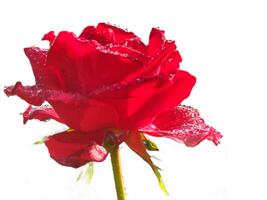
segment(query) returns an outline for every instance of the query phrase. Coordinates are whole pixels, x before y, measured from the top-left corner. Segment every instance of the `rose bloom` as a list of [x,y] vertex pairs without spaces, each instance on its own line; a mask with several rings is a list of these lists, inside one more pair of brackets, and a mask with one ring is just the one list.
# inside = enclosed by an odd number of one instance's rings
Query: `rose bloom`
[[28,120],[35,119],[43,121],[51,119],[67,125],[69,129],[60,133],[48,136],[45,141],[51,157],[60,164],[77,168],[91,161],[103,161],[110,151],[109,144],[118,145],[124,141],[133,150],[150,163],[148,156],[145,150],[146,134],[158,137],[167,137],[183,143],[187,146],[191,147],[195,146],[205,139],[211,140],[218,145],[221,134],[211,127],[206,125],[196,109],[181,105],[182,101],[188,97],[197,79],[187,72],[179,69],[179,65],[182,60],[174,41],[166,40],[162,30],[155,28],[151,30],[148,45],[144,44],[135,34],[105,23],[100,23],[96,26],[87,26],[78,37],[72,32],[62,31],[56,36],[52,31],[44,36],[42,40],[49,40],[50,46],[47,50],[32,46],[24,49],[26,55],[30,61],[35,78],[36,84],[32,86],[25,86],[19,81],[13,86],[6,87],[5,92],[8,96],[16,95],[30,104],[23,115],[25,124]]

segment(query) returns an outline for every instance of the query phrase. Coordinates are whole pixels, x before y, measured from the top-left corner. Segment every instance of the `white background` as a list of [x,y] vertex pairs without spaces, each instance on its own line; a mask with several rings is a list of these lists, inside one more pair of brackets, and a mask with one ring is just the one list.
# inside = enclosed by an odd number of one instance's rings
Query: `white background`
[[[224,0],[144,1],[109,0],[105,1],[56,1],[48,0],[44,1],[10,0],[0,2],[0,71],[0,89],[19,80],[26,84],[33,84],[34,80],[29,62],[23,52],[23,48],[32,45],[48,45],[40,40],[43,34],[51,30],[69,30],[78,34],[86,25],[95,25],[99,22],[108,22],[119,25],[133,31],[147,42],[151,27],[159,27],[165,30],[167,38],[175,40],[183,59],[182,68],[197,76],[198,80],[191,96],[184,103],[198,108],[208,124],[212,124],[225,135],[218,147],[207,141],[195,148],[190,148],[166,139],[156,139],[161,151],[154,154],[162,160],[156,163],[163,169],[162,175],[170,193],[169,197],[164,196],[157,184],[156,179],[148,166],[125,146],[121,147],[124,177],[129,200],[145,199],[162,200],[227,200],[246,199],[267,200],[266,188],[267,183],[266,146],[266,96],[267,38],[266,21],[267,17],[265,1],[255,0]],[[110,161],[108,157],[105,162],[96,164],[93,182],[89,185],[84,181],[75,182],[80,170],[59,166],[49,156],[45,146],[32,145],[33,142],[46,135],[63,129],[62,125],[53,122],[43,123],[33,120],[24,127],[20,114],[28,105],[16,97],[8,98],[0,91],[0,122],[1,128],[0,137],[0,199],[5,200],[27,199],[32,200],[116,200]]]

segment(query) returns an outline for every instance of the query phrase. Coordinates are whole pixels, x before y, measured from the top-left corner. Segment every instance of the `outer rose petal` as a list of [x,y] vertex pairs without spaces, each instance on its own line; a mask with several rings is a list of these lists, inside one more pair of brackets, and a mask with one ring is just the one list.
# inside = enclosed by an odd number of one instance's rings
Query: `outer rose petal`
[[36,86],[23,86],[21,82],[17,82],[14,86],[10,86],[5,88],[4,92],[5,92],[7,96],[12,96],[16,95],[30,104],[37,105],[35,106],[40,106],[44,101],[43,94],[43,90],[42,90]]
[[27,47],[29,48],[25,48],[24,51],[30,62],[32,67],[33,72],[35,77],[36,83],[37,86],[52,89],[60,89],[62,84],[61,84],[59,79],[58,78],[58,77],[53,75],[53,69],[52,71],[47,68],[46,66],[47,54],[47,50],[45,49],[41,49],[37,47]]
[[38,48],[39,47],[28,47],[30,48],[25,48],[24,51],[30,62],[31,63],[33,72],[35,77],[36,83],[38,85],[42,86],[47,79],[48,77],[44,74],[46,74],[45,69],[45,64],[47,56],[47,50]]
[[[141,105],[137,111],[131,116],[130,121],[132,121],[134,127],[141,127],[148,124],[153,117],[162,111],[176,106],[180,104],[183,100],[189,96],[192,89],[196,81],[195,77],[191,75],[187,72],[179,70],[174,78],[171,83],[167,84],[155,91],[149,99]],[[146,92],[144,90],[142,93],[138,93],[140,99],[144,93]],[[134,102],[131,103],[134,104]]]
[[37,119],[41,121],[45,121],[51,119],[53,119],[61,123],[63,123],[65,122],[61,119],[60,118],[52,107],[45,106],[37,107],[34,108],[30,105],[23,114],[23,123],[26,124],[28,120]]
[[213,141],[215,145],[219,144],[219,141],[222,135],[212,127],[205,124],[204,120],[200,117],[199,112],[195,109],[189,106],[179,106],[170,110],[164,111],[158,115],[150,125],[140,130],[145,133],[154,136],[161,136],[170,138],[179,141],[183,142],[186,146],[193,147],[197,145],[202,141],[206,139]]
[[104,147],[102,146],[104,138],[104,133],[102,132],[87,133],[83,133],[75,131],[66,131],[48,137],[48,138],[45,142],[51,157],[57,162],[62,165],[77,168],[91,161],[101,162],[105,159],[108,153]]
[[97,130],[101,129],[118,127],[118,114],[114,108],[98,100],[85,98],[84,96],[64,93],[58,93],[54,95],[50,95],[47,101],[50,103],[62,120],[64,120],[68,126],[77,130],[84,132],[88,132]]
[[60,118],[60,120],[65,122],[68,126],[77,130],[85,132],[101,129],[118,127],[118,114],[114,108],[109,105],[97,100],[80,95],[79,94],[65,93],[59,90],[49,90],[41,89],[36,86],[24,86],[18,81],[15,86],[10,86],[5,89],[5,93],[9,96],[14,95],[18,96],[29,103],[33,105],[40,106],[45,101],[49,102],[52,107],[53,107]]

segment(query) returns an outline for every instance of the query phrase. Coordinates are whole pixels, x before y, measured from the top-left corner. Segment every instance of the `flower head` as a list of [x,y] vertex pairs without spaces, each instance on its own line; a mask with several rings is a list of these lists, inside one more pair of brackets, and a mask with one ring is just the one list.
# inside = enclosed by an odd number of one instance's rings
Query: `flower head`
[[[16,95],[30,104],[28,108],[23,115],[25,124],[28,120],[37,119],[43,121],[51,119],[67,125],[70,129],[47,137],[45,142],[51,157],[61,165],[79,167],[91,161],[103,161],[110,150],[106,142],[117,145],[124,142],[132,149],[153,166],[144,144],[144,134],[160,137],[167,137],[181,142],[190,147],[195,146],[206,138],[218,145],[221,134],[211,127],[205,124],[196,109],[181,105],[182,101],[188,97],[196,81],[195,77],[185,71],[179,69],[179,65],[182,60],[174,41],[166,40],[162,30],[155,28],[151,30],[148,45],[144,44],[135,34],[105,23],[100,23],[96,26],[87,26],[78,37],[72,32],[63,31],[55,35],[53,31],[45,34],[42,40],[48,40],[50,44],[49,49],[42,49],[34,46],[23,49],[31,64],[36,83],[32,86],[26,86],[19,82],[5,89],[5,93],[9,96]],[[48,102],[50,106],[43,106],[44,102]]]

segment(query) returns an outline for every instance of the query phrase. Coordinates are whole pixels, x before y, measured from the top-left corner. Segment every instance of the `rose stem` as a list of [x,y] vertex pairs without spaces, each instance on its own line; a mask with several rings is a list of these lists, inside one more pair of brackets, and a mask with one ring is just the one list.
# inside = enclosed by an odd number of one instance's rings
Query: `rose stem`
[[110,156],[111,154],[111,159],[113,171],[113,174],[116,188],[117,196],[117,200],[126,200],[126,198],[124,186],[122,174],[121,164],[120,159],[119,146],[117,146],[111,151]]

